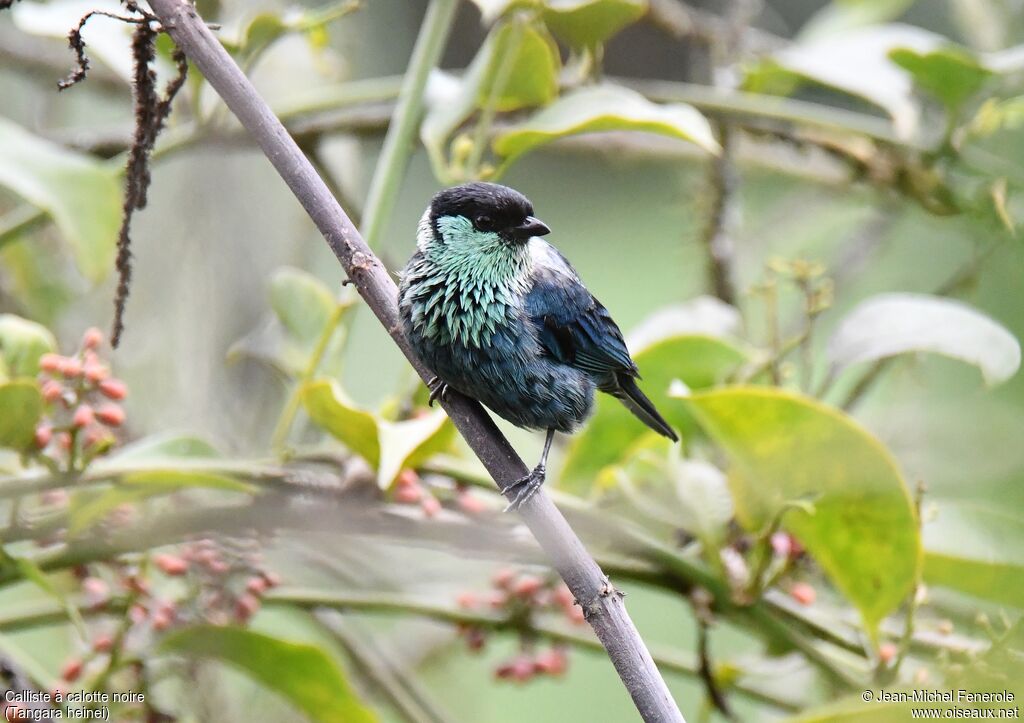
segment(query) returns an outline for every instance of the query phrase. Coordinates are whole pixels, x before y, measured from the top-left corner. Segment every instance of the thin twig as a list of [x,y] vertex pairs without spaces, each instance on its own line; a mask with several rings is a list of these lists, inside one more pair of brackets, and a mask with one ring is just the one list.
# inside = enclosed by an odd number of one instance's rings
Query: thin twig
[[[182,0],[151,0],[151,6],[177,45],[187,54],[247,129],[254,135],[264,152],[308,212],[355,286],[424,381],[434,375],[416,356],[399,329],[396,285],[381,261],[377,258],[269,107],[200,18],[194,6]],[[608,593],[606,577],[544,491],[524,504],[520,514],[576,598],[586,606],[589,620],[645,721],[682,722],[683,717],[618,595]],[[529,472],[524,463],[479,404],[457,394],[442,403],[452,421],[503,491]]]

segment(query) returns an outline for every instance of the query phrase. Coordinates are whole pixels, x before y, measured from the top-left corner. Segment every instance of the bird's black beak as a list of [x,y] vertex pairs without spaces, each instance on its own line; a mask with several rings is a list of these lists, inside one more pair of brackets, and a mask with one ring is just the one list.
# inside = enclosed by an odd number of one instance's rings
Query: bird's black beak
[[550,228],[540,220],[532,216],[528,216],[522,223],[511,229],[513,236],[518,239],[525,240],[537,236],[541,236],[551,233]]

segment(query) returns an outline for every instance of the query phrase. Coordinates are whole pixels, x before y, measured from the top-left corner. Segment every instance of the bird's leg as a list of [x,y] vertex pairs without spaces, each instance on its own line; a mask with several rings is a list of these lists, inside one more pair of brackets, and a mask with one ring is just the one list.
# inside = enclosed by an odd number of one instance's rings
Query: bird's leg
[[437,399],[445,401],[449,387],[450,386],[435,375],[427,384],[430,391],[428,402],[428,406],[432,407]]
[[548,429],[541,458],[536,467],[527,475],[517,480],[502,490],[503,494],[514,493],[509,504],[505,507],[505,511],[517,510],[539,490],[545,480],[547,459],[553,440],[555,429]]

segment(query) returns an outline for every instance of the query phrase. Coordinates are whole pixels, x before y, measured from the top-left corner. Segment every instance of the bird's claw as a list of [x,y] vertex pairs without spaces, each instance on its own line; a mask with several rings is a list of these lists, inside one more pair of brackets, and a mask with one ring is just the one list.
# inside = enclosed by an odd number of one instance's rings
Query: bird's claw
[[449,385],[436,376],[435,376],[426,384],[430,390],[430,394],[428,400],[428,406],[433,407],[435,402],[439,399],[443,402],[446,401]]
[[507,495],[512,494],[509,504],[505,508],[505,512],[517,510],[535,494],[544,483],[546,475],[546,466],[540,464],[527,475],[517,480],[503,490],[503,494]]

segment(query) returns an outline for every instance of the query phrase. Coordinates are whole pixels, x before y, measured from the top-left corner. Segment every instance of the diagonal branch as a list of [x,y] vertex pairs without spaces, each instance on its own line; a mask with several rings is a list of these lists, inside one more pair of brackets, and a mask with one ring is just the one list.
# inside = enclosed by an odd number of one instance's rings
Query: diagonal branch
[[[311,217],[366,302],[424,381],[433,375],[417,358],[400,332],[398,320],[396,285],[380,260],[373,253],[276,116],[204,23],[193,6],[184,0],[150,0],[151,7],[180,49],[191,59],[255,139]],[[519,512],[563,579],[587,612],[587,616],[645,721],[676,722],[685,721],[618,595],[608,593],[609,587],[600,569],[551,500],[543,491],[529,500]],[[527,473],[526,466],[478,403],[455,394],[443,405],[451,419],[502,490]]]

